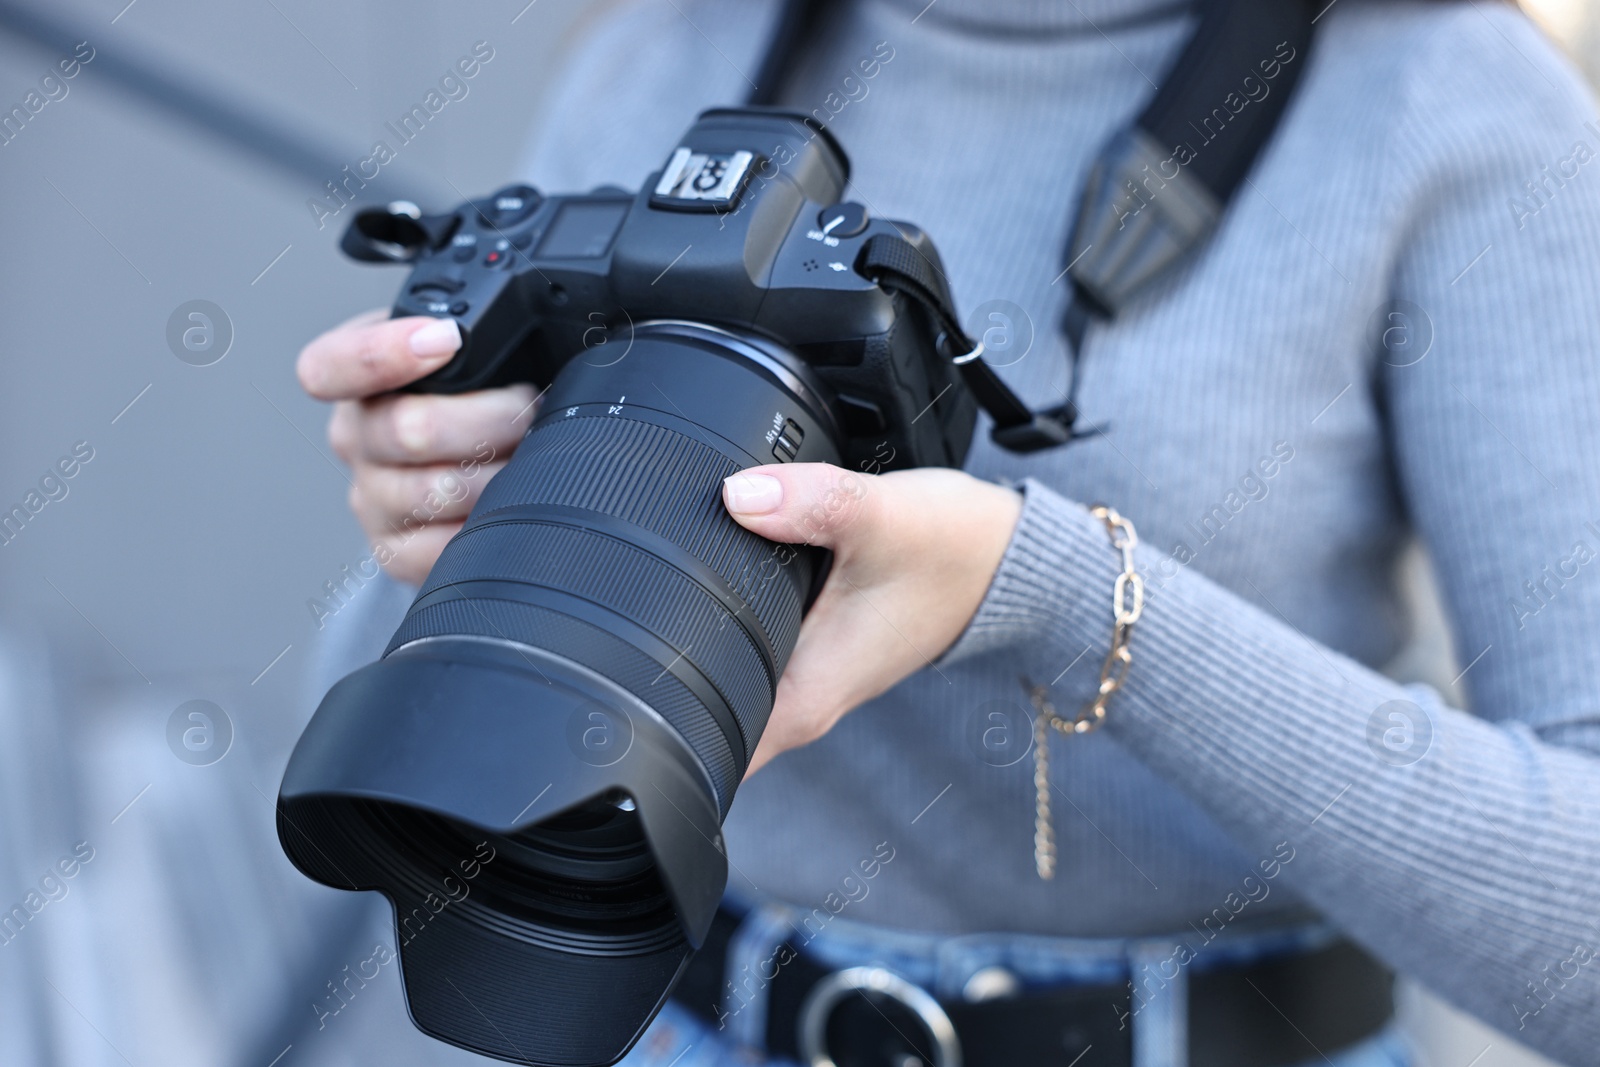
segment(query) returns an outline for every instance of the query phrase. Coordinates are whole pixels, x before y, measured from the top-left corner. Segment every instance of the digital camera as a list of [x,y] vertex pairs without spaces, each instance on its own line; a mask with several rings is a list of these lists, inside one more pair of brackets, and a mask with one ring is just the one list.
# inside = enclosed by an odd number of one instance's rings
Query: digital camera
[[412,265],[393,314],[454,317],[465,341],[454,360],[412,388],[449,394],[526,380],[544,390],[534,424],[430,573],[382,659],[349,675],[329,691],[294,751],[278,796],[279,840],[297,868],[328,886],[383,892],[394,905],[405,993],[414,1023],[433,1036],[500,1059],[542,1065],[609,1065],[623,1056],[655,1015],[706,932],[727,880],[721,825],[762,732],[804,614],[828,567],[820,549],[773,544],[741,528],[722,507],[722,480],[756,464],[821,461],[861,472],[963,464],[978,407],[960,360],[975,357],[916,293],[949,302],[937,253],[922,231],[842,201],[849,163],[830,133],[808,116],[763,108],[705,111],[642,188],[546,197],[520,184],[438,216],[404,203],[357,217],[342,245],[356,259]]

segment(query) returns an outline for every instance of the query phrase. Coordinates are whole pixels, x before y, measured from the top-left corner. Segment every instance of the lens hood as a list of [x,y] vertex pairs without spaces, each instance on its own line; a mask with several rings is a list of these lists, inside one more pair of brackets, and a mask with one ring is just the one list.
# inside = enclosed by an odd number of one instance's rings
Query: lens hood
[[417,1027],[445,1041],[511,1062],[545,1065],[603,1065],[620,1060],[652,1020],[693,949],[702,942],[726,881],[727,865],[713,792],[703,767],[680,735],[632,693],[569,659],[520,643],[474,636],[419,640],[348,676],[327,694],[292,754],[279,794],[277,822],[281,845],[300,871],[331,887],[384,892],[395,908],[397,944],[408,1007]]

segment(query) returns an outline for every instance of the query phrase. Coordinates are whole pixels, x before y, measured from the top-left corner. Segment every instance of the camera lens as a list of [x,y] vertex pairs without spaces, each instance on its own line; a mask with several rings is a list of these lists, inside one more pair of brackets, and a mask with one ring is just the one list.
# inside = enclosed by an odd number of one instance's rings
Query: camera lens
[[709,922],[727,877],[719,827],[759,739],[824,559],[816,549],[768,543],[734,523],[720,503],[723,478],[774,458],[775,442],[802,461],[838,462],[839,437],[828,399],[798,358],[755,338],[688,322],[641,324],[626,357],[603,366],[570,360],[544,397],[537,421],[440,558],[382,659],[345,679],[329,693],[294,753],[279,797],[279,836],[297,867],[329,885],[383,891],[395,905],[401,965],[414,1022],[437,1037],[509,1061],[541,1064],[606,1064],[622,1057],[654,1015]]
[[366,811],[373,831],[413,864],[427,866],[447,857],[482,857],[479,874],[468,880],[463,870],[454,874],[478,906],[534,923],[543,923],[622,942],[646,934],[680,942],[670,903],[653,861],[636,810],[623,810],[616,799],[597,798],[512,834],[486,833],[455,820],[412,809],[373,805]]

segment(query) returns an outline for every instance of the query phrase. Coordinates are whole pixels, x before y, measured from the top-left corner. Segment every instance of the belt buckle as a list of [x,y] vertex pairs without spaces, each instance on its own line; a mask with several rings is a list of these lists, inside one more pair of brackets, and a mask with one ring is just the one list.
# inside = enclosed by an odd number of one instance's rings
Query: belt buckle
[[826,1028],[833,1011],[844,998],[854,992],[877,993],[895,1000],[916,1016],[934,1043],[933,1067],[962,1067],[962,1051],[953,1023],[945,1011],[930,994],[892,971],[879,966],[858,966],[834,972],[817,983],[807,995],[798,1015],[798,1043],[802,1061],[813,1067],[837,1067],[826,1049]]

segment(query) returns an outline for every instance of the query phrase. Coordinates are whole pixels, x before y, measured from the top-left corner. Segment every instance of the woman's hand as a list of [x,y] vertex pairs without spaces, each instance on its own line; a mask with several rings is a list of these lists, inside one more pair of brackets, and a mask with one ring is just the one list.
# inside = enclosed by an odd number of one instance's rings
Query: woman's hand
[[801,627],[796,648],[779,685],[772,716],[749,766],[751,773],[782,752],[808,743],[825,734],[844,714],[932,662],[955,642],[977,611],[1007,546],[1022,510],[1020,494],[954,470],[926,468],[872,476],[821,464],[779,464],[752,468],[726,480],[723,499],[731,515],[746,528],[776,542],[810,544],[832,549],[835,561],[822,591]]
[[301,353],[296,368],[303,388],[317,399],[337,401],[327,432],[334,451],[351,467],[353,483],[348,500],[386,570],[395,578],[418,585],[424,580],[448,540],[457,532],[489,479],[503,467],[534,417],[534,391],[528,384],[456,395],[395,395],[392,391],[444,366],[461,344],[455,320],[418,317],[388,320],[382,310],[361,315],[312,340]]

